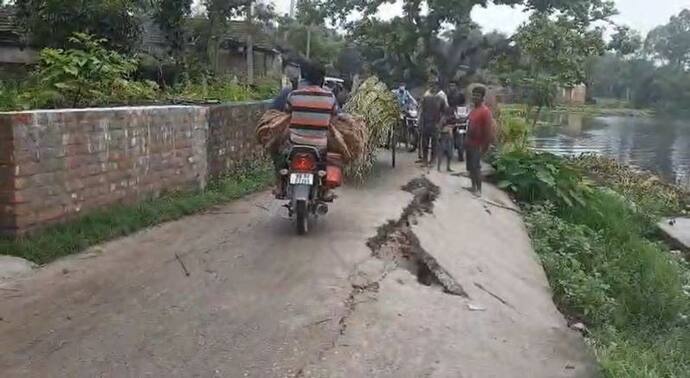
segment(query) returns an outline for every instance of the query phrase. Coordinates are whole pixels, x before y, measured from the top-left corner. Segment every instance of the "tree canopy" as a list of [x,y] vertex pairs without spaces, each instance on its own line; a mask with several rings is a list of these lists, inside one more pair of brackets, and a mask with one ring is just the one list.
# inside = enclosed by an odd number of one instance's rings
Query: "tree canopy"
[[690,9],[685,9],[677,15],[672,16],[669,22],[652,30],[647,37],[645,44],[645,49],[656,58],[668,62],[672,65],[677,68],[687,69],[690,65]]
[[142,7],[146,5],[145,1],[137,0],[15,0],[19,23],[28,35],[32,44],[43,47],[52,47],[63,48],[70,45],[70,38],[76,33],[88,33],[107,40],[107,46],[121,51],[128,51],[134,47],[131,41],[138,41],[140,34],[138,15],[140,15]]

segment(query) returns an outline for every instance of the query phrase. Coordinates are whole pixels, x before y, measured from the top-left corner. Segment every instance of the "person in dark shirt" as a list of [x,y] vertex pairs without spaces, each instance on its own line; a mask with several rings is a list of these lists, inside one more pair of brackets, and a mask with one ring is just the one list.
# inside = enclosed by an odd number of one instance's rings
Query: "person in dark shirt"
[[482,184],[481,177],[481,160],[482,156],[488,149],[492,141],[492,131],[493,119],[492,114],[488,107],[483,103],[486,95],[486,88],[482,86],[477,86],[472,91],[472,99],[474,107],[469,116],[468,134],[466,141],[466,165],[472,184],[471,191],[481,197]]
[[[439,133],[442,121],[442,117],[447,106],[446,100],[441,94],[439,82],[436,80],[431,80],[429,89],[424,95],[421,102],[421,119],[420,119],[422,159],[423,164],[427,165],[436,158]],[[431,151],[431,156],[428,155]]]
[[446,169],[448,172],[452,172],[451,163],[455,145],[454,134],[454,129],[459,126],[460,122],[456,112],[464,98],[459,92],[451,93],[448,99],[449,105],[446,109],[442,121],[442,125],[439,136],[439,142],[437,161],[437,168],[440,173],[443,158],[446,157]]

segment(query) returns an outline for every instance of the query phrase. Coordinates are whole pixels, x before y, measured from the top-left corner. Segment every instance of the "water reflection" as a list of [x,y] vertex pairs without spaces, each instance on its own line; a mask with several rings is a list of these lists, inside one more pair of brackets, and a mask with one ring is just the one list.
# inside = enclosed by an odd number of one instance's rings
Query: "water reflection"
[[550,121],[560,126],[540,127],[534,132],[533,143],[536,149],[561,154],[599,153],[616,159],[622,162],[650,170],[669,181],[690,186],[690,121],[680,120],[625,117],[587,117],[576,114],[551,115]]

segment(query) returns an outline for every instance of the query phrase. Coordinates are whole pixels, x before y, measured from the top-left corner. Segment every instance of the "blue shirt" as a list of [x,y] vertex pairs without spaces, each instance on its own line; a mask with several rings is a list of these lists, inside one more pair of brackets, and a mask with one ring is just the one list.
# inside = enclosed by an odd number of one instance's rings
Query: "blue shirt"
[[416,104],[416,101],[409,91],[406,89],[399,89],[401,88],[394,90],[394,92],[398,100],[400,106],[403,108],[410,104]]

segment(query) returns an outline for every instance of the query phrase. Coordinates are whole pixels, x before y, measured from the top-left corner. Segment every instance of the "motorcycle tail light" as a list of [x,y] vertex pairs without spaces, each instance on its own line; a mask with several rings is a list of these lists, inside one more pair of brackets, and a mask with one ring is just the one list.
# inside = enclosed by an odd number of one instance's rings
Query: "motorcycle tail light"
[[298,154],[293,157],[291,164],[291,168],[296,171],[309,172],[314,171],[316,167],[316,163],[312,155],[308,154]]

